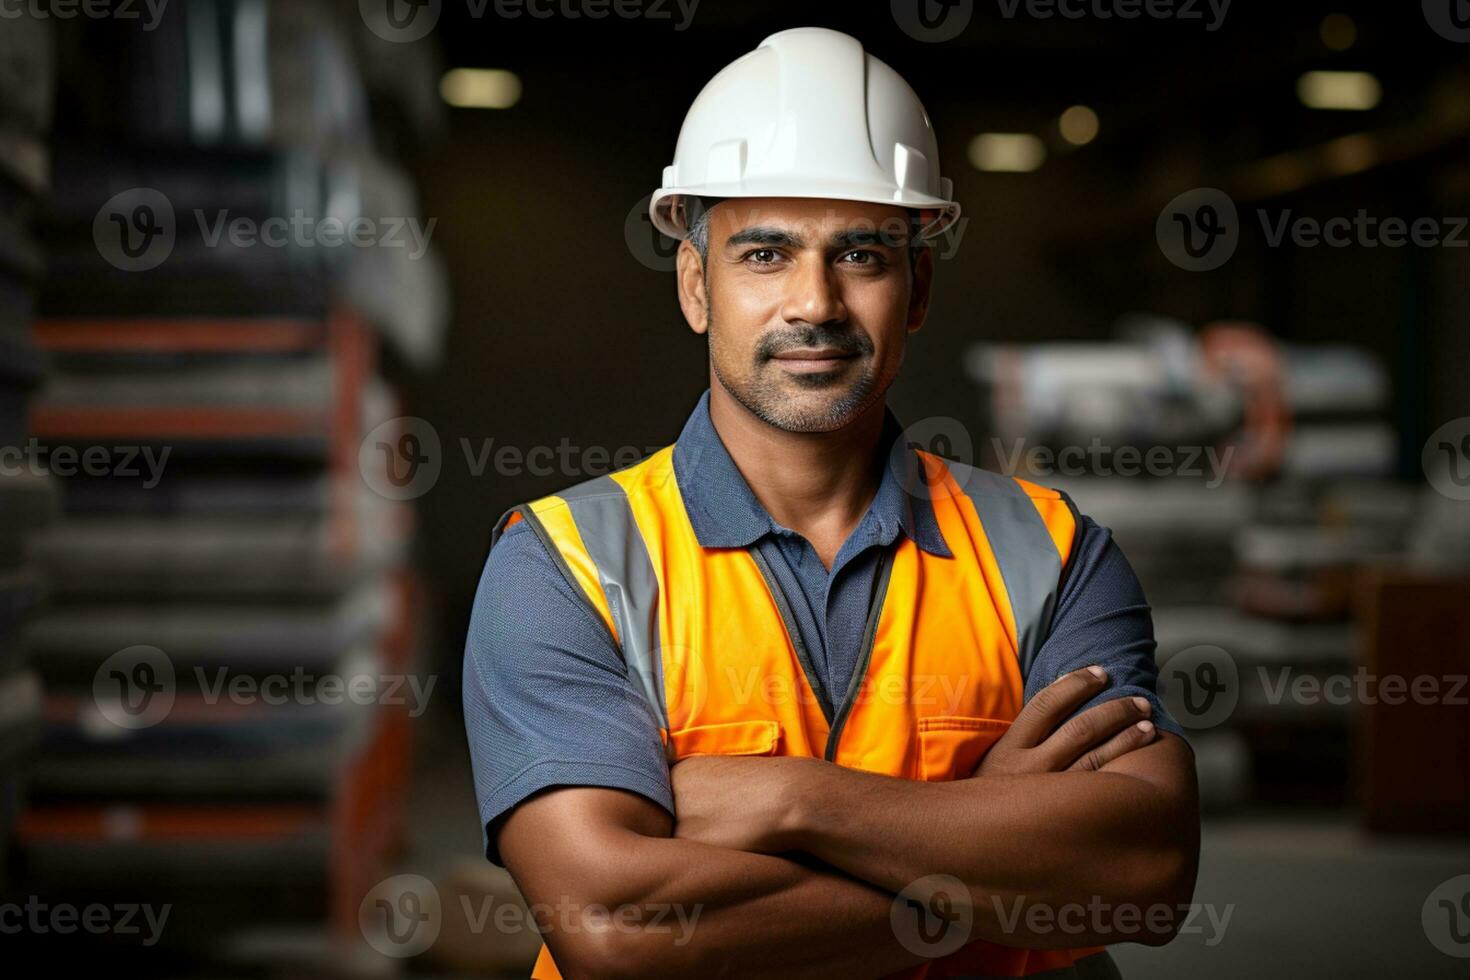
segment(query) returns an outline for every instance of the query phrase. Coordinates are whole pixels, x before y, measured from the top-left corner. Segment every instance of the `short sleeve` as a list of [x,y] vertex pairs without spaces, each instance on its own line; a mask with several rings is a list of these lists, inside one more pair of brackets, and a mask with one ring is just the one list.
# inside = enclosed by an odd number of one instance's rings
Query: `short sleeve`
[[507,529],[491,552],[479,582],[467,637],[463,669],[463,710],[487,859],[499,863],[495,842],[498,821],[533,793],[555,786],[597,786],[633,791],[674,812],[669,776],[656,717],[628,681],[621,654],[608,630],[573,584],[564,577],[533,530],[523,520]]
[[1185,735],[1158,695],[1154,637],[1151,611],[1146,601],[1140,582],[1109,530],[1082,515],[1079,524],[1079,536],[1064,575],[1064,581],[1051,629],[1026,679],[1025,694],[1027,700],[1064,674],[1097,663],[1109,673],[1110,686],[1078,711],[1119,697],[1140,695],[1148,699],[1153,707],[1151,718],[1160,730]]

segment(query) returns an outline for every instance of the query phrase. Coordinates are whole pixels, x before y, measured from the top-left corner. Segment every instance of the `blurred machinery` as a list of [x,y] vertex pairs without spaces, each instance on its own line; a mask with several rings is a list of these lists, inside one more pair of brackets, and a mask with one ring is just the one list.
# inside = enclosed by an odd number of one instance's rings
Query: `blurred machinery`
[[1224,713],[1176,709],[1195,746],[1205,804],[1223,810],[1249,801],[1340,802],[1353,797],[1355,737],[1361,714],[1350,700],[1294,694],[1332,677],[1352,674],[1360,661],[1360,637],[1353,624],[1355,591],[1363,570],[1403,561],[1416,517],[1416,493],[1397,481],[1398,449],[1395,433],[1382,419],[1390,398],[1385,372],[1368,353],[1348,347],[1298,347],[1277,343],[1259,326],[1213,323],[1196,334],[1178,323],[1136,316],[1119,324],[1119,341],[1099,344],[981,345],[971,349],[967,372],[982,388],[994,435],[990,465],[1067,490],[1081,509],[1113,532],[1140,577],[1153,608],[1166,697],[1172,656],[1217,658],[1216,674],[1230,673],[1234,706]]
[[60,479],[62,518],[31,543],[55,600],[24,632],[46,690],[40,766],[18,829],[18,869],[25,887],[49,896],[108,896],[173,904],[166,948],[214,952],[277,933],[358,940],[357,909],[401,840],[415,698],[427,696],[414,672],[420,588],[409,564],[414,522],[408,504],[379,493],[358,462],[364,435],[401,413],[383,368],[422,368],[437,358],[447,314],[447,283],[429,243],[402,234],[421,220],[413,186],[387,155],[425,127],[422,94],[402,91],[433,74],[408,71],[370,87],[356,66],[362,23],[328,4],[258,0],[191,0],[146,32],[122,21],[73,23],[60,37],[71,124],[58,133],[54,200],[40,228],[50,259],[34,336],[55,366],[31,407],[32,430],[49,454],[78,461]]

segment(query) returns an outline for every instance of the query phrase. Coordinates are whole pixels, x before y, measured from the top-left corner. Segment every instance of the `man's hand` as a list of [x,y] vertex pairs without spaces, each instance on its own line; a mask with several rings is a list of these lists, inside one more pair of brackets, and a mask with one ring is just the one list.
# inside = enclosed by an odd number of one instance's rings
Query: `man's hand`
[[1013,775],[1060,772],[1070,770],[1098,770],[1108,763],[1149,744],[1156,738],[1155,726],[1148,720],[1152,705],[1143,697],[1113,699],[1072,717],[1075,711],[1107,686],[1107,673],[1099,667],[1091,667],[1065,674],[1033,697],[1023,708],[1011,726],[982,759],[974,776]]
[[[1077,708],[1107,686],[1107,674],[1088,668],[1064,675],[1030,700],[1012,725],[983,758],[974,776],[1013,775],[1101,769],[1104,765],[1154,741],[1158,734],[1147,719],[1152,708],[1145,698],[1119,698],[1072,717]],[[812,766],[826,765],[821,760],[798,758],[696,756],[677,763],[670,769],[676,810],[675,837],[753,853],[779,853],[789,849],[791,787]]]
[[820,760],[789,757],[750,757],[696,756],[680,761],[670,769],[676,816],[674,836],[724,848],[757,853],[778,853],[786,849],[781,838],[789,811],[787,790],[807,766],[824,764]]

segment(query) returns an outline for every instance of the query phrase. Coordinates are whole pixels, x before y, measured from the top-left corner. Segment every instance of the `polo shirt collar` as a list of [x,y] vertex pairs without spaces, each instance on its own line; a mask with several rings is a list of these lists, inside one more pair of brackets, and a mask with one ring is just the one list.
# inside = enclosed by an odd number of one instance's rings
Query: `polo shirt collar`
[[[766,535],[785,531],[773,520],[745,481],[714,427],[709,412],[709,391],[704,392],[675,443],[673,461],[676,480],[699,544],[705,548],[744,548]],[[890,545],[901,532],[928,553],[950,557],[927,495],[907,493],[905,486],[918,486],[918,460],[912,448],[899,439],[904,429],[892,412],[887,410],[880,445],[884,445],[892,463],[885,466],[878,491],[858,530],[871,526],[872,543]]]

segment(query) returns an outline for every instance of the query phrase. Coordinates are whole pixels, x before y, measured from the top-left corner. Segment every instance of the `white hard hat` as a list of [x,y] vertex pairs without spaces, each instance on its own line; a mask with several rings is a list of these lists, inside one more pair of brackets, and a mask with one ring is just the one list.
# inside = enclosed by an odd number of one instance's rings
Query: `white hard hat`
[[804,197],[869,202],[937,212],[921,233],[924,238],[935,236],[959,216],[961,206],[952,199],[952,181],[939,175],[937,143],[931,122],[913,89],[885,63],[866,53],[858,39],[823,28],[798,28],[771,35],[755,50],[727,66],[706,85],[690,108],[680,132],[674,163],[664,169],[663,186],[651,197],[650,214],[656,228],[676,240],[687,236],[688,198]]

